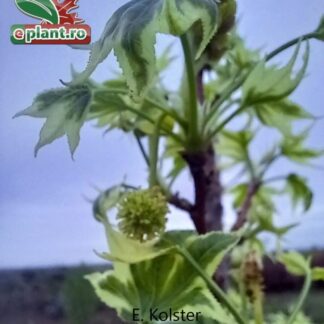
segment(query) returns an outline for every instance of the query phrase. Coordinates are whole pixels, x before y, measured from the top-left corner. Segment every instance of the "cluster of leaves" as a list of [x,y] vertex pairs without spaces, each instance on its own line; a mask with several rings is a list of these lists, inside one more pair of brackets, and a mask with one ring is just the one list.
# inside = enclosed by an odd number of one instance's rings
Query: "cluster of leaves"
[[[202,312],[205,321],[209,323],[245,323],[236,319],[225,304],[223,299],[232,300],[231,293],[216,299],[211,292],[215,293],[209,281],[226,253],[233,249],[241,239],[240,235],[217,232],[212,232],[206,235],[198,235],[191,231],[173,231],[164,233],[152,240],[145,242],[128,237],[126,233],[119,232],[108,220],[106,213],[132,194],[123,186],[117,186],[99,195],[94,204],[94,216],[105,226],[109,252],[97,255],[113,263],[114,270],[102,273],[95,273],[87,276],[102,302],[116,309],[120,317],[126,321],[133,320],[133,310],[138,308],[140,317],[146,322],[150,322],[150,309],[158,308],[162,312],[171,308],[173,311]],[[300,312],[302,303],[310,289],[312,281],[324,280],[324,268],[311,268],[310,260],[296,252],[290,252],[277,255],[277,260],[285,265],[288,271],[294,275],[305,277],[305,284],[300,299],[289,317],[283,313],[270,315],[268,319],[270,323],[277,324],[284,318],[287,323],[297,323],[306,317]],[[250,242],[246,242],[240,251],[235,250],[235,254],[244,261],[237,262],[242,264],[246,279],[239,278],[239,273],[235,274],[239,284],[245,280],[249,290],[248,295],[251,299],[251,303],[262,302],[262,265],[262,253],[255,244],[251,251]],[[243,258],[246,253],[250,255],[248,259]],[[238,307],[244,309],[240,300]],[[147,218],[144,211],[143,220]],[[255,282],[250,280],[255,277]]]
[[[281,211],[277,207],[277,197],[284,194],[289,195],[293,206],[301,205],[304,213],[312,207],[313,195],[306,178],[296,173],[280,174],[273,174],[271,167],[276,163],[283,159],[302,165],[311,164],[313,160],[323,155],[323,150],[312,149],[306,144],[314,122],[316,118],[290,99],[290,95],[295,91],[304,77],[309,57],[309,45],[307,45],[303,59],[303,65],[295,75],[293,71],[302,43],[298,43],[293,56],[286,66],[282,67],[266,64],[266,60],[261,60],[259,51],[252,51],[246,48],[239,36],[234,36],[234,48],[229,52],[222,64],[218,64],[215,68],[216,78],[205,85],[210,102],[214,102],[214,95],[218,96],[225,90],[220,86],[231,80],[241,70],[251,70],[242,86],[241,95],[234,91],[218,112],[214,112],[211,124],[226,114],[231,116],[232,110],[244,126],[239,129],[230,125],[225,127],[218,133],[215,148],[219,155],[224,172],[239,172],[233,182],[229,184],[227,190],[232,196],[234,210],[241,211],[242,206],[248,202],[247,221],[250,228],[249,238],[255,239],[262,232],[270,232],[280,238],[297,225],[295,224],[279,227],[274,224],[274,216]],[[260,136],[266,136],[260,130],[264,126],[273,132],[273,141],[271,149],[258,156],[251,154],[255,151],[254,146]],[[296,133],[295,121],[312,124],[305,129]],[[220,87],[219,91],[213,92],[214,87]]]

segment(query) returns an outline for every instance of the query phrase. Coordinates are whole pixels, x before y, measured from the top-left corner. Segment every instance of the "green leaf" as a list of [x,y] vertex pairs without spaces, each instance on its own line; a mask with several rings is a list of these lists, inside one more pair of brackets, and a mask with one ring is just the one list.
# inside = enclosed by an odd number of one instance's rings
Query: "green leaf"
[[[227,50],[227,54],[224,59],[217,64],[212,66],[218,77],[214,80],[210,81],[204,85],[207,99],[212,102],[216,97],[221,95],[224,91],[231,83],[236,76],[246,70],[251,68],[256,61],[259,61],[259,55],[258,51],[253,51],[247,48],[243,39],[234,31],[230,36],[230,44]],[[216,50],[219,50],[218,44],[215,42]]]
[[260,55],[258,50],[252,50],[246,47],[246,43],[245,43],[244,39],[237,34],[234,33],[231,38],[232,45],[233,47],[231,51],[229,53],[230,63],[234,64],[240,70],[249,68],[253,65],[255,61],[259,60]]
[[219,265],[222,259],[227,252],[238,242],[238,238],[236,234],[227,234],[220,232],[211,232],[205,235],[193,235],[189,237],[184,241],[176,242],[177,236],[177,232],[170,232],[165,234],[165,240],[169,240],[176,243],[186,250],[207,273],[211,277],[215,272],[215,270]]
[[[115,308],[121,318],[127,321],[132,319],[133,309],[139,308],[139,317],[149,321],[149,310],[157,308],[161,311],[166,311],[170,308],[174,311],[184,310],[202,313],[204,317],[217,320],[222,323],[236,323],[233,319],[227,314],[209,291],[205,283],[187,261],[172,249],[171,252],[147,261],[129,265],[125,265],[120,269],[102,274],[96,273],[87,277],[95,288],[96,292],[102,301],[111,307]],[[180,246],[184,249],[212,276],[223,255],[237,240],[237,236],[220,233],[213,233],[203,236],[193,235],[187,232],[172,232],[166,233],[164,239],[166,246]]]
[[324,281],[324,268],[318,267],[316,267],[312,269],[312,279],[315,281]]
[[60,20],[60,16],[58,11],[53,1],[49,0],[15,0],[17,6],[21,11],[27,15],[40,19],[52,24],[59,24]]
[[324,41],[324,17],[323,15],[320,21],[319,26],[317,28],[315,32],[317,33],[316,39]]
[[272,215],[268,216],[270,215],[261,214],[258,218],[258,224],[260,228],[259,232],[263,231],[268,232],[274,234],[279,237],[281,237],[288,233],[289,231],[299,225],[296,223],[281,227],[279,227],[274,224]]
[[[252,208],[253,206],[256,213],[260,213],[260,210],[266,210],[269,212],[273,213],[275,209],[274,204],[272,200],[272,196],[278,193],[275,189],[271,187],[261,186],[257,191],[253,198],[252,203]],[[236,209],[241,208],[248,194],[249,188],[248,184],[243,183],[238,185],[231,189],[231,193],[233,194],[233,207]]]
[[282,154],[291,160],[295,162],[304,164],[305,163],[309,163],[310,160],[315,159],[320,157],[324,154],[324,150],[317,150],[306,147],[304,143],[308,136],[310,130],[307,130],[298,135],[290,136],[285,136],[280,146]]
[[[97,88],[94,92],[93,99],[91,104],[89,118],[92,119],[97,119],[98,123],[97,124],[98,127],[108,127],[108,130],[117,128],[127,132],[135,131],[135,124],[138,118],[139,117],[130,111],[129,112],[130,105],[127,93],[128,92],[125,80],[119,79],[105,82],[101,87]],[[130,108],[135,108],[133,104]]]
[[245,183],[241,183],[243,184],[240,184],[231,189],[231,194],[233,194],[233,207],[236,209],[240,208],[243,204],[247,196],[248,192],[248,185]]
[[[269,319],[270,320],[269,324],[285,324],[289,322],[290,316],[286,314],[282,313],[279,313],[275,314],[270,314]],[[296,319],[294,320],[292,324],[315,324],[313,321],[304,314],[300,312],[297,315]]]
[[184,34],[190,29],[192,25],[199,22],[202,26],[203,30],[203,34],[197,56],[199,57],[216,31],[218,20],[218,6],[216,0],[180,0],[176,1],[172,0],[133,0],[124,5],[117,10],[109,20],[99,41],[93,44],[89,63],[86,69],[75,82],[84,82],[96,68],[109,54],[113,49],[123,71],[129,87],[135,97],[142,96],[145,92],[156,75],[156,62],[154,46],[156,41],[156,34],[161,33],[179,36]]
[[307,179],[301,177],[296,174],[290,174],[287,178],[287,190],[291,195],[294,206],[296,206],[300,201],[303,205],[305,211],[309,210],[312,204],[313,198],[313,194],[307,184]]
[[[259,229],[257,233],[264,231],[270,232],[279,236],[282,235],[294,226],[296,224],[285,227],[276,227],[273,223],[273,216],[276,210],[273,198],[274,195],[278,194],[278,191],[271,187],[261,186],[254,195],[249,209],[248,218],[250,224],[256,224]],[[241,209],[248,195],[249,187],[247,183],[243,183],[238,185],[231,189],[231,193],[233,196],[233,208],[237,210]]]
[[167,176],[167,178],[171,178],[171,181],[174,182],[180,174],[184,171],[187,166],[187,164],[182,157],[178,154],[177,156],[174,156],[172,165],[172,169],[170,171]]
[[304,110],[298,105],[287,99],[278,101],[261,103],[254,106],[253,108],[260,122],[269,127],[277,128],[283,135],[287,136],[291,136],[291,130],[292,122],[298,120],[307,119],[311,119],[314,117]]
[[46,91],[37,96],[31,106],[25,110],[15,115],[15,117],[24,116],[29,116],[39,118],[46,118],[46,121],[41,130],[38,143],[35,148],[35,156],[41,147],[51,143],[66,134],[71,154],[73,155],[80,141],[80,130],[88,115],[90,108],[90,104],[92,97],[92,91],[89,84],[83,84],[85,85],[80,85],[62,88]]
[[284,68],[278,68],[275,66],[267,67],[265,62],[263,61],[258,64],[251,73],[243,86],[243,103],[247,106],[267,102],[271,102],[283,99],[292,93],[297,87],[303,78],[305,74],[309,58],[309,44],[308,44],[303,58],[304,62],[299,72],[293,78],[293,69],[295,65],[300,48],[300,44],[299,44],[290,62]]
[[305,259],[304,256],[299,253],[295,252],[291,252],[280,255],[278,258],[278,261],[284,264],[287,270],[292,274],[298,276],[303,276],[307,274],[311,271],[310,268],[310,261]]
[[180,153],[178,153],[182,151],[182,146],[180,145],[171,138],[167,138],[166,142],[165,151],[163,154],[163,158],[166,159],[171,159],[171,168],[168,173],[166,177],[170,179],[170,184],[172,185],[179,175],[184,171],[187,166],[186,162],[185,161],[182,157]]
[[248,148],[253,138],[254,134],[253,132],[248,130],[235,132],[229,131],[224,131],[220,133],[217,145],[217,149],[221,155],[231,158],[237,162],[241,162],[245,161],[248,153]]
[[166,70],[171,64],[175,59],[175,57],[171,55],[172,48],[173,44],[170,44],[170,45],[166,47],[164,51],[162,52],[161,56],[158,57],[156,65],[157,65],[157,72],[160,73]]
[[[94,92],[93,99],[90,110],[90,119],[98,119],[98,127],[109,127],[109,130],[116,128],[120,129],[126,132],[131,132],[137,130],[144,134],[149,135],[154,133],[156,120],[164,113],[154,105],[155,102],[168,109],[168,107],[163,96],[159,90],[154,88],[150,89],[147,95],[141,103],[135,104],[130,99],[128,95],[127,86],[125,80],[121,79],[104,82],[103,86],[97,88]],[[163,121],[162,126],[163,130],[172,130],[174,125],[174,119],[168,116]],[[150,98],[152,100],[146,100],[146,98]]]
[[136,263],[154,258],[158,256],[169,252],[172,248],[172,246],[162,246],[158,240],[153,240],[145,242],[141,242],[130,238],[118,231],[113,229],[112,225],[108,221],[104,221],[104,225],[106,230],[106,235],[109,248],[109,253],[104,252],[104,253],[97,254],[104,259],[109,261],[126,263],[131,264]]
[[110,188],[100,193],[100,194],[96,199],[93,204],[93,214],[96,220],[100,221],[98,222],[103,222],[107,220],[107,212],[113,208],[116,207],[119,202],[124,196],[125,192],[126,194],[126,189],[122,186],[118,185]]

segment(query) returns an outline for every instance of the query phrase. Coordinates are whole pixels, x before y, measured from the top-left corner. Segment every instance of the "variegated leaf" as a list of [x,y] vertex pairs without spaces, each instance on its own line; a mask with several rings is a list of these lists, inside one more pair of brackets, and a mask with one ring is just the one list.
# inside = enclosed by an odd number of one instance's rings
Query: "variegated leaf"
[[109,20],[100,39],[92,45],[90,59],[86,69],[73,83],[80,83],[87,79],[96,68],[109,54],[113,49],[123,71],[129,87],[135,97],[140,96],[144,93],[150,83],[154,78],[156,66],[156,60],[154,47],[157,33],[163,33],[178,36],[182,35],[188,31],[195,23],[200,23],[202,27],[203,32],[199,48],[196,56],[199,57],[216,31],[218,20],[218,6],[216,0],[132,0],[118,9]]
[[[87,276],[94,287],[99,298],[108,305],[116,309],[120,317],[127,321],[132,319],[134,309],[138,309],[139,317],[150,322],[155,322],[150,316],[150,309],[159,308],[160,311],[167,311],[170,307],[174,311],[201,312],[204,318],[211,318],[223,324],[235,324],[235,320],[230,316],[216,300],[196,271],[184,258],[171,249],[169,253],[154,257],[143,262],[128,265],[119,263],[114,264],[115,270],[101,274],[97,273]],[[185,232],[172,232],[166,233],[162,241],[168,242],[160,248],[171,247],[175,245],[179,245],[189,253],[211,277],[227,250],[237,242],[237,236],[232,234],[212,233],[202,236],[194,235],[186,230]],[[116,252],[119,247],[112,247]]]
[[71,154],[73,155],[80,141],[80,130],[87,117],[89,111],[92,94],[90,86],[86,84],[83,85],[80,85],[56,89],[46,91],[40,94],[35,98],[33,103],[30,107],[19,113],[14,117],[25,116],[29,116],[39,118],[46,118],[46,121],[40,133],[39,140],[35,148],[35,156],[41,147],[51,143],[66,134],[67,136]]

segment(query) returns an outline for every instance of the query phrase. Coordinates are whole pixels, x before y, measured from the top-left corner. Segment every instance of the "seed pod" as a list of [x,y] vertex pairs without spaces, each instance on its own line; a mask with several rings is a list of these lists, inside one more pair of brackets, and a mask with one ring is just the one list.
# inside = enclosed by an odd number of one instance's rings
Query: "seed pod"
[[[235,25],[237,5],[235,0],[222,0],[219,6],[220,14],[220,23],[217,32],[211,40],[207,47],[201,60],[203,61],[202,65],[208,65],[215,62],[219,61],[224,54],[230,47],[230,38],[229,33]],[[194,34],[194,42],[196,45],[201,37],[201,31],[196,28]]]
[[243,281],[245,286],[246,294],[252,304],[253,303],[258,300],[263,300],[264,281],[263,276],[263,267],[261,258],[256,251],[250,251],[247,255],[242,265]]
[[119,221],[119,227],[121,231],[129,237],[143,242],[149,240],[153,239],[164,232],[167,220],[166,215],[169,212],[166,198],[158,187],[154,187],[153,189],[141,190],[129,193],[124,198],[119,204],[117,218]]

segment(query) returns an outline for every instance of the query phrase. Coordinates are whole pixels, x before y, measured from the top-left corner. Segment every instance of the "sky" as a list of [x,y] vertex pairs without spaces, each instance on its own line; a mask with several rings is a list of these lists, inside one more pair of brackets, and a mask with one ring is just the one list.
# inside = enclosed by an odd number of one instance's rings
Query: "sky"
[[[32,154],[43,120],[28,118],[11,119],[14,114],[30,105],[34,97],[43,90],[59,87],[59,79],[70,80],[70,63],[78,70],[83,69],[88,59],[86,51],[73,50],[66,46],[17,46],[11,44],[9,38],[10,25],[21,23],[37,23],[34,19],[25,16],[15,7],[14,0],[0,2],[0,55],[1,61],[0,86],[0,268],[32,267],[54,265],[67,265],[100,261],[92,250],[105,251],[106,243],[102,226],[93,220],[90,203],[84,197],[95,198],[97,193],[94,187],[104,189],[118,183],[126,176],[129,183],[145,186],[146,169],[132,137],[116,131],[106,136],[91,123],[82,128],[80,145],[73,162],[69,154],[66,139],[61,139],[41,150],[36,160]],[[266,52],[292,38],[314,29],[324,11],[324,0],[291,0],[279,1],[261,0],[257,1],[239,0],[239,31],[251,48],[261,48]],[[314,207],[307,215],[294,215],[284,207],[277,224],[301,221],[304,226],[292,231],[285,243],[286,247],[305,248],[315,246],[324,246],[324,209],[323,192],[324,178],[322,169],[294,168],[309,178],[315,193]],[[314,41],[311,45],[311,58],[307,76],[299,90],[293,95],[293,99],[316,116],[323,115],[324,90],[324,43]],[[92,36],[94,40],[98,39],[108,18],[124,1],[110,0],[79,0],[79,14],[92,28]],[[176,89],[182,72],[180,45],[175,41],[174,52],[179,58],[165,77],[165,82]],[[109,79],[118,66],[111,55],[94,73],[93,78],[98,81]],[[189,228],[193,225],[184,214],[173,210],[169,228]],[[318,148],[323,143],[324,129],[320,121],[314,128],[310,144]],[[192,195],[188,178],[185,174],[176,185],[189,199]],[[159,35],[157,46],[158,53],[174,39]],[[271,144],[271,137],[265,135],[255,149],[259,150]],[[273,172],[291,171],[292,165],[281,162]],[[290,51],[278,59],[283,62],[289,60]],[[322,158],[316,164],[324,166]],[[231,222],[231,214],[225,222]]]

